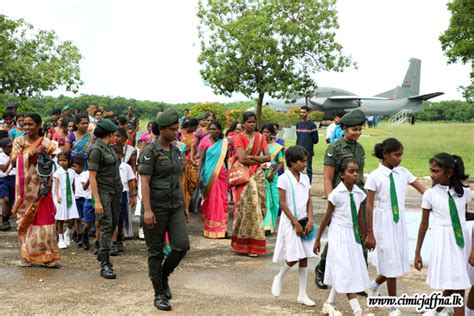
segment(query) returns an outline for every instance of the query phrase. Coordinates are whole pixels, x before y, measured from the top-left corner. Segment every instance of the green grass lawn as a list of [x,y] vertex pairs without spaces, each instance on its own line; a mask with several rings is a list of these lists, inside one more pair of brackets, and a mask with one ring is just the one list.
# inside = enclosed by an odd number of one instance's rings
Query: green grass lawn
[[[365,149],[366,155],[366,163],[365,172],[369,173],[377,167],[379,162],[373,155],[373,148],[376,143],[381,142],[386,138],[390,137],[394,137],[401,141],[404,146],[404,153],[403,160],[401,165],[407,168],[416,176],[429,176],[428,161],[431,157],[440,152],[446,152],[459,155],[463,158],[465,165],[466,173],[470,173],[470,178],[474,178],[474,124],[452,123],[416,123],[416,125],[403,125],[396,127],[382,123],[377,130],[364,128],[361,137],[359,141]],[[315,155],[313,159],[313,171],[322,172],[323,168],[323,156],[327,146],[324,139],[326,131],[326,126],[319,130],[320,142],[315,146]],[[296,138],[285,139],[286,147],[288,147],[295,144]]]
[[[364,128],[360,139],[359,140],[366,152],[366,165],[365,172],[369,173],[377,167],[379,162],[373,155],[373,148],[376,143],[381,142],[386,138],[390,137],[394,137],[401,141],[404,146],[404,154],[402,165],[407,168],[416,176],[429,176],[429,171],[428,160],[437,153],[442,152],[446,152],[459,155],[463,158],[465,165],[466,173],[470,174],[470,178],[474,178],[474,124],[462,123],[431,123],[417,122],[416,125],[402,125],[397,127],[391,126],[384,122],[376,129],[372,129]],[[313,159],[313,170],[319,172],[323,172],[323,156],[327,146],[324,139],[326,131],[326,127],[322,127],[319,132],[320,140],[319,144],[315,145],[315,155]],[[140,120],[140,134],[145,130],[148,120]],[[287,147],[294,145],[297,139],[293,138],[289,138],[285,140]]]

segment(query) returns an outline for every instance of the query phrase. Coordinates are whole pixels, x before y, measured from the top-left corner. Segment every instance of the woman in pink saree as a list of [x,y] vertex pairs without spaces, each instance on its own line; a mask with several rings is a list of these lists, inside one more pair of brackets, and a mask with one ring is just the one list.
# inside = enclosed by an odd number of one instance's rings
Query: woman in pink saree
[[18,230],[20,245],[20,266],[29,266],[33,263],[40,263],[47,267],[56,267],[56,262],[60,257],[60,252],[55,237],[54,228],[55,208],[50,189],[48,194],[40,195],[40,185],[51,187],[51,181],[45,183],[41,180],[37,170],[38,154],[43,153],[50,155],[56,150],[55,145],[48,139],[40,135],[41,117],[36,113],[25,115],[24,123],[25,135],[15,139],[10,159],[17,169],[17,173],[15,189],[15,203],[12,212],[17,214],[18,222]]
[[201,210],[204,221],[204,231],[203,235],[208,238],[226,238],[226,233],[228,221],[228,202],[227,193],[228,189],[227,178],[227,170],[224,163],[227,153],[228,144],[227,139],[223,138],[222,125],[217,121],[212,121],[208,127],[210,135],[201,142],[200,161],[198,173],[200,176],[200,181],[205,188],[203,194],[203,198]]

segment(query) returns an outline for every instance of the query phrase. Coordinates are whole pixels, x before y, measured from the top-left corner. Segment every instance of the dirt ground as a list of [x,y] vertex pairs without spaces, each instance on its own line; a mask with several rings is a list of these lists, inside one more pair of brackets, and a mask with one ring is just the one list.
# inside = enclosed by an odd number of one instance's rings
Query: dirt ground
[[[99,276],[99,264],[91,251],[86,251],[73,245],[62,252],[61,267],[57,269],[50,269],[37,267],[20,268],[17,263],[19,258],[17,236],[14,230],[0,233],[0,315],[21,314],[99,314],[139,315],[157,313],[152,302],[153,292],[147,273],[146,247],[143,241],[137,239],[125,241],[126,252],[117,257],[112,257],[114,268],[118,275],[117,280],[105,280]],[[308,294],[316,303],[316,307],[307,307],[297,303],[298,283],[297,268],[289,272],[286,277],[282,296],[278,299],[271,296],[270,289],[273,277],[280,267],[272,262],[272,257],[276,236],[269,237],[267,243],[268,254],[257,258],[235,254],[230,247],[230,240],[212,240],[202,237],[202,220],[197,216],[193,216],[189,229],[192,248],[170,279],[170,284],[174,295],[172,300],[173,310],[168,313],[187,314],[319,314],[323,303],[329,294],[327,290],[318,290],[314,284],[314,268],[320,258],[310,259],[310,270],[308,283]],[[398,281],[399,293],[431,293],[425,282],[426,270],[421,272],[413,270]],[[325,210],[327,202],[321,198],[320,175],[316,175],[314,188],[314,203],[317,223],[319,223]],[[421,196],[410,190],[408,200],[409,211],[419,211]],[[338,295],[336,307],[346,315],[351,313],[347,299],[342,295]],[[365,298],[359,297],[363,311],[378,314],[388,314],[386,309],[367,309]],[[369,272],[372,279],[375,275],[375,269],[369,264]],[[406,314],[415,313],[414,308],[401,310]],[[386,287],[382,286],[382,294],[386,293]]]

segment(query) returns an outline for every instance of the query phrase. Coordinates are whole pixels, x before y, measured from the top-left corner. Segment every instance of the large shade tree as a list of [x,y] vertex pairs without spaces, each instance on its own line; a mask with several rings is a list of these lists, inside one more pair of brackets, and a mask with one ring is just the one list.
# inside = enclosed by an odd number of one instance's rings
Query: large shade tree
[[449,10],[452,14],[448,28],[439,38],[444,52],[448,59],[448,63],[455,63],[470,64],[471,68],[470,78],[472,83],[468,86],[460,87],[466,100],[470,102],[474,101],[474,66],[473,62],[474,58],[474,1],[470,0],[454,0],[447,4]]
[[39,95],[44,91],[51,91],[63,87],[68,91],[76,92],[81,84],[79,63],[81,59],[81,55],[77,47],[70,41],[60,41],[54,31],[37,30],[30,24],[21,19],[17,20],[10,19],[4,15],[0,15],[0,94],[18,96],[23,100],[34,95]]
[[266,94],[272,97],[287,97],[291,94],[306,95],[315,87],[314,75],[318,72],[327,70],[340,71],[353,64],[352,59],[342,54],[342,46],[335,39],[335,31],[339,28],[334,0],[304,0],[300,1],[288,0],[273,1],[269,0],[232,0],[228,1],[212,0],[201,0],[198,5],[199,31],[201,50],[198,60],[202,67],[201,74],[205,82],[218,94],[229,96],[238,91],[248,97],[257,96],[257,118],[260,123],[263,100]]

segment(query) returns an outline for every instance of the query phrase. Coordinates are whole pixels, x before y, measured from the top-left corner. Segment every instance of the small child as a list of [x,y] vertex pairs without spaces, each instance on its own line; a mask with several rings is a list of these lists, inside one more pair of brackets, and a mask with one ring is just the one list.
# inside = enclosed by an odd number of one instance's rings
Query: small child
[[24,118],[24,114],[19,114],[21,113],[17,114],[16,115],[16,128],[11,129],[8,133],[9,137],[13,140],[14,140],[19,137],[24,135],[26,132],[23,128]]
[[[471,234],[466,224],[466,207],[471,199],[470,188],[462,183],[469,177],[465,174],[463,161],[461,157],[445,153],[439,153],[429,160],[431,176],[433,183],[433,187],[426,190],[423,195],[422,204],[423,214],[419,229],[415,258],[415,268],[420,271],[424,267],[421,255],[421,250],[426,232],[428,228],[430,215],[434,218],[432,226],[432,246],[426,282],[432,289],[443,290],[443,296],[450,296],[457,294],[464,298],[465,289],[471,287],[470,277],[469,273],[472,269],[468,262],[471,252]],[[464,306],[460,307],[454,307],[454,314],[459,315],[464,315]],[[424,314],[435,315],[443,309],[430,310]]]
[[289,168],[278,180],[278,184],[280,201],[280,206],[283,210],[277,234],[277,237],[273,259],[273,262],[281,262],[282,264],[280,271],[274,278],[271,290],[273,296],[278,297],[282,293],[284,275],[297,263],[299,263],[299,293],[297,298],[297,302],[308,306],[314,306],[315,302],[308,297],[306,291],[308,258],[315,257],[313,250],[315,232],[315,228],[313,224],[313,208],[310,193],[311,186],[307,175],[302,173],[306,166],[308,154],[304,148],[300,146],[289,147],[286,153],[286,163]]
[[[376,296],[379,286],[387,280],[388,296],[397,296],[397,278],[410,271],[410,265],[408,251],[408,238],[405,214],[405,201],[408,184],[412,186],[423,195],[425,188],[406,168],[400,166],[403,154],[403,146],[396,138],[389,138],[380,143],[376,144],[374,148],[374,154],[381,162],[378,168],[369,174],[365,186],[367,193],[367,230],[366,247],[370,250],[375,249],[375,253],[371,261],[377,269],[378,276],[369,286],[369,296]],[[396,308],[392,307],[389,315],[400,315],[400,311]]]
[[16,169],[11,164],[10,157],[9,157],[12,150],[12,142],[9,138],[5,138],[0,141],[0,148],[4,151],[0,153],[0,197],[3,201],[2,210],[2,222],[1,231],[7,231],[11,229],[10,220],[11,213],[11,209],[15,199],[15,181]]
[[119,167],[121,181],[123,186],[123,188],[120,213],[117,228],[113,233],[113,238],[112,236],[113,244],[109,255],[118,255],[118,252],[124,252],[123,235],[124,226],[131,226],[131,210],[134,206],[134,181],[136,178],[130,165],[123,161],[124,154],[122,146],[114,145],[113,149],[121,163]]
[[79,217],[75,221],[75,234],[76,238],[74,241],[78,244],[79,248],[83,246],[83,239],[81,225],[81,219],[83,218],[84,210],[85,196],[86,194],[80,179],[84,168],[85,160],[79,157],[74,157],[72,163],[72,168],[75,173],[74,182],[74,186],[75,200]]
[[[57,228],[59,237],[58,244],[58,248],[65,249],[70,245],[71,238],[73,234],[73,228],[75,223],[75,219],[80,218],[77,209],[74,197],[73,184],[75,177],[75,172],[70,168],[71,156],[70,152],[62,152],[57,155],[58,162],[60,167],[53,175],[54,181],[54,190],[56,198],[56,206],[57,210],[55,218],[57,222]],[[63,228],[64,221],[68,222],[67,230],[63,234]]]
[[341,183],[328,195],[328,205],[326,213],[321,223],[320,229],[316,238],[315,253],[319,255],[321,246],[320,239],[330,221],[328,236],[328,246],[326,270],[324,278],[324,284],[332,285],[329,297],[323,306],[322,313],[332,315],[343,315],[334,308],[336,293],[345,293],[348,299],[354,315],[362,315],[362,311],[356,294],[368,288],[369,282],[368,272],[363,253],[362,245],[365,229],[362,212],[360,212],[360,205],[365,199],[366,195],[356,184],[359,173],[359,165],[354,159],[349,158],[342,161],[340,171]]
[[95,215],[95,211],[93,207],[91,189],[89,183],[89,171],[81,171],[78,181],[82,187],[84,191],[84,200],[82,221],[83,223],[82,233],[83,241],[83,250],[90,250],[89,235],[89,231],[96,220]]

